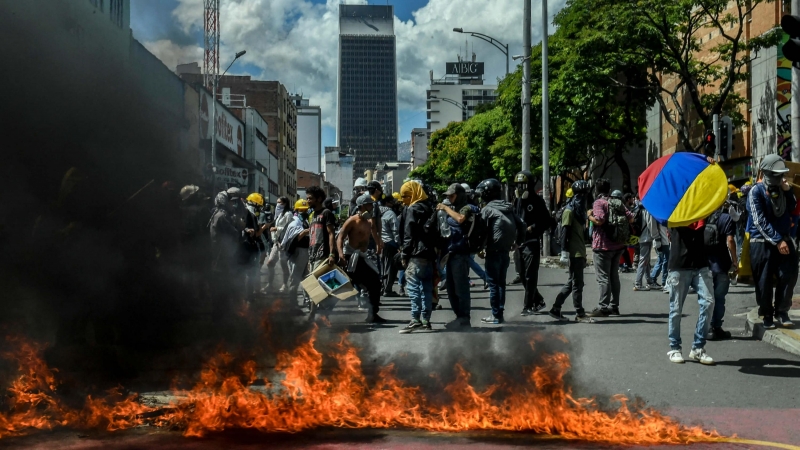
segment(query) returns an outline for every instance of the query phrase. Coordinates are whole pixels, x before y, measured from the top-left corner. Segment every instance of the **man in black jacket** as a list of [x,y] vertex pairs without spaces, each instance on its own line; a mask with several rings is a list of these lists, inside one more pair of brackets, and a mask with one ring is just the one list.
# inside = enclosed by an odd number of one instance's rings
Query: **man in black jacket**
[[431,330],[430,320],[432,308],[434,268],[436,255],[431,243],[430,237],[425,230],[425,224],[434,213],[427,201],[428,197],[424,191],[421,184],[415,181],[409,181],[402,185],[400,192],[402,202],[407,207],[404,213],[402,242],[401,247],[401,265],[405,269],[406,285],[406,291],[411,301],[411,322],[399,332],[403,334],[410,333],[416,330]]
[[550,215],[544,200],[536,194],[533,176],[529,171],[521,171],[515,177],[516,189],[515,193],[514,208],[516,214],[526,225],[526,237],[520,249],[523,266],[520,274],[525,290],[523,309],[521,315],[526,316],[542,311],[545,307],[545,303],[538,291],[538,273],[540,262],[540,243],[543,233],[555,226],[555,222]]

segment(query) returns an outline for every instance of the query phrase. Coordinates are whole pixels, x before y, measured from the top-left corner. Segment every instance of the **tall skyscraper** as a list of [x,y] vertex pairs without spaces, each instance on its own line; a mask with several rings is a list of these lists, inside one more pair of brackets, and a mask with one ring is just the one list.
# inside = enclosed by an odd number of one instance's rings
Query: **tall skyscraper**
[[393,6],[371,5],[340,5],[339,67],[338,88],[337,139],[340,150],[355,155],[354,177],[362,177],[365,169],[374,168],[378,162],[394,161],[397,156],[397,108],[396,41],[393,24]]

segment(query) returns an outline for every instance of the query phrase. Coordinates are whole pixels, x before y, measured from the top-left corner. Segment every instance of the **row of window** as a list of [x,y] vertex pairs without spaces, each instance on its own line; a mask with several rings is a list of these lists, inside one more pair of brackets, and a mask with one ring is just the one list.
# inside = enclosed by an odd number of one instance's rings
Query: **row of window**
[[[110,19],[113,23],[119,27],[123,27],[124,10],[123,5],[123,0],[109,0],[109,7]],[[89,0],[90,4],[101,12],[105,12],[105,0]]]

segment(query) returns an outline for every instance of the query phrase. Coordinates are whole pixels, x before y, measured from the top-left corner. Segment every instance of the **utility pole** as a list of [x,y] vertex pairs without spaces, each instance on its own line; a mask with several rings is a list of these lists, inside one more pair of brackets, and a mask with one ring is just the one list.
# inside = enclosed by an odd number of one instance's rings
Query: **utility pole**
[[[793,62],[791,74],[791,91],[792,95],[791,102],[791,134],[792,138],[791,155],[792,162],[800,162],[800,70],[797,62]],[[791,0],[791,14],[796,16],[800,15],[800,0]]]
[[523,118],[522,129],[522,170],[530,170],[531,166],[531,135],[530,131],[531,85],[530,61],[531,53],[531,0],[524,0],[523,25],[523,72],[522,95],[522,114]]
[[[543,135],[542,150],[543,184],[542,193],[549,214],[551,208],[550,199],[550,188],[549,184],[550,180],[549,159],[549,84],[548,61],[548,15],[547,0],[542,0],[542,137]],[[550,232],[546,231],[543,236],[543,242],[544,256],[550,256]]]

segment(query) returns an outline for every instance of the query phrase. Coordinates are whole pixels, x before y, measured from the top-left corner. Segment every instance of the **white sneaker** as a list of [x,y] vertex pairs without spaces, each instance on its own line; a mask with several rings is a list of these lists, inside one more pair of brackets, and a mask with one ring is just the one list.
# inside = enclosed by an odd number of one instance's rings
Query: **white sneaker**
[[680,350],[672,350],[668,352],[668,355],[670,362],[676,363],[680,363],[681,364],[685,362]]
[[708,355],[706,353],[704,347],[699,349],[692,349],[689,355],[689,358],[697,361],[701,363],[701,364],[712,365],[714,364],[714,360]]

